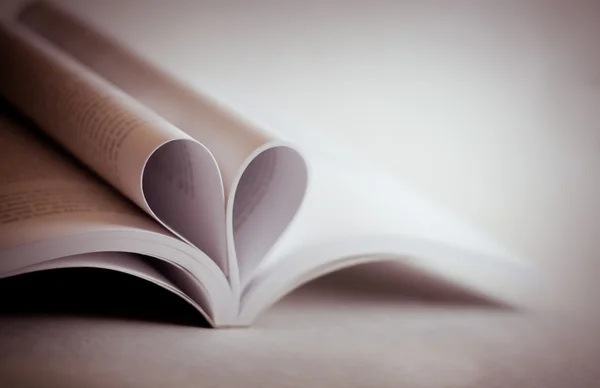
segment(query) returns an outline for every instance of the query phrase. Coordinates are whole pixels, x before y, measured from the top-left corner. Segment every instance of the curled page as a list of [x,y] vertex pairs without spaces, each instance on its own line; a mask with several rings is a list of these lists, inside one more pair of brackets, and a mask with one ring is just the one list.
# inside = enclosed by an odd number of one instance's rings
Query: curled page
[[297,213],[304,198],[308,183],[307,167],[303,158],[295,149],[287,145],[273,143],[258,151],[250,159],[233,188],[234,195],[228,202],[228,225],[238,260],[242,287],[250,280],[262,261]]
[[162,145],[153,152],[145,164],[142,175],[142,189],[147,206],[158,219],[194,245],[198,247],[217,262],[227,275],[231,270],[227,264],[227,255],[225,242],[224,205],[222,182],[210,153],[196,142],[189,140],[175,140]]
[[[289,145],[271,139],[253,126],[207,98],[195,92],[135,54],[132,50],[116,43],[68,13],[44,2],[36,2],[23,10],[19,18],[21,22],[102,77],[133,97],[138,101],[206,146],[214,156],[222,174],[226,203],[226,234],[230,267],[240,266],[239,282],[233,279],[235,274],[229,273],[232,285],[237,291],[237,284],[245,284],[251,277],[262,259],[294,217],[303,199],[307,184],[307,167],[303,157]],[[165,171],[176,167],[173,158],[180,154],[174,146],[152,157],[174,166],[165,166]],[[147,194],[153,193],[152,202],[156,209],[172,195],[155,189],[148,189]],[[193,226],[182,218],[182,226]],[[149,165],[153,171],[154,162],[151,158]],[[148,179],[148,185],[157,188],[158,184],[152,184]],[[168,211],[161,217],[169,217]]]
[[211,257],[225,273],[229,272],[225,240],[224,198],[222,180],[213,156],[204,146],[105,81],[43,42],[40,38],[18,26],[4,25],[0,27],[0,49],[3,54],[0,58],[0,92],[36,122],[54,139],[114,187],[180,237],[199,248]]

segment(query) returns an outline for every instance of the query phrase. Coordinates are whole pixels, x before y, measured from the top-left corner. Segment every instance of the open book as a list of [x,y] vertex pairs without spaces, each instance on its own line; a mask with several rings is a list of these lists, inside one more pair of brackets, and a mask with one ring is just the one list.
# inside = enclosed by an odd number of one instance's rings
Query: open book
[[179,295],[196,308],[215,327],[250,325],[259,313],[294,288],[310,280],[343,267],[380,260],[394,260],[431,273],[503,302],[516,304],[521,291],[536,275],[530,266],[468,224],[428,202],[381,171],[316,140],[291,144],[271,129],[262,129],[228,108],[193,90],[69,13],[45,3],[34,3],[22,10],[18,17],[0,24],[0,94],[4,99],[0,124],[0,278],[49,269],[79,267],[111,269],[146,279]]

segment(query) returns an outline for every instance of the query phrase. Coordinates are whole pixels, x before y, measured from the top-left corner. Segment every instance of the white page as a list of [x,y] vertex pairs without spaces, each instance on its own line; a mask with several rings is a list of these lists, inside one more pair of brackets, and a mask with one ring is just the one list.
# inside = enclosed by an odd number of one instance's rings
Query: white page
[[311,165],[311,181],[304,204],[284,238],[270,256],[272,260],[285,256],[298,249],[306,243],[317,244],[374,235],[398,235],[440,242],[495,256],[512,257],[511,253],[480,231],[447,212],[443,208],[434,206],[416,193],[385,174],[373,168],[354,161],[332,152],[330,157],[316,153],[309,154]]
[[177,234],[204,251],[227,273],[228,271],[224,233],[225,227],[224,203],[222,181],[213,157],[206,148],[173,126],[147,110],[132,99],[43,43],[34,35],[19,26],[0,26],[0,65],[4,70],[0,75],[0,89],[5,96],[29,116],[62,145],[135,203]]
[[245,169],[234,189],[235,193],[235,200],[229,202],[229,212],[232,235],[231,239],[234,243],[239,264],[241,285],[242,287],[250,281],[256,270],[267,254],[293,219],[303,200],[308,182],[307,167],[301,155],[295,150],[287,146],[276,146],[265,150],[261,150]]
[[385,174],[348,158],[341,151],[337,158],[328,157],[322,152],[308,153],[312,167],[311,181],[305,202],[298,215],[282,239],[270,253],[258,271],[259,275],[245,288],[242,303],[241,322],[250,322],[271,303],[300,284],[337,269],[366,262],[381,260],[399,260],[416,268],[450,281],[488,297],[513,305],[525,304],[532,294],[542,292],[544,286],[538,273],[529,262],[521,259],[480,231],[440,208],[433,205]]
[[528,303],[539,293],[545,292],[545,284],[539,273],[533,267],[512,261],[506,261],[504,257],[491,256],[432,241],[396,236],[363,236],[359,238],[342,240],[325,244],[306,245],[282,259],[258,277],[246,288],[241,305],[242,307],[239,320],[241,324],[252,322],[259,314],[290,291],[311,280],[337,270],[361,264],[379,261],[396,262],[441,282],[453,285],[491,303],[513,308],[528,307]]

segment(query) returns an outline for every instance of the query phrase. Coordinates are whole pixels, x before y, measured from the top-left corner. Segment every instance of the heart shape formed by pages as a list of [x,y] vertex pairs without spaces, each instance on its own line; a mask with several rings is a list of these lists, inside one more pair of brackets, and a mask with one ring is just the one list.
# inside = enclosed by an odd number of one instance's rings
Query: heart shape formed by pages
[[247,282],[253,272],[290,223],[299,209],[306,191],[308,180],[307,166],[304,159],[297,150],[286,144],[279,142],[267,143],[253,152],[241,167],[234,181],[229,198],[225,200],[222,176],[214,157],[206,147],[194,140],[180,139],[165,143],[156,149],[147,160],[142,179],[144,199],[155,218],[176,235],[199,248],[218,264],[236,289]]

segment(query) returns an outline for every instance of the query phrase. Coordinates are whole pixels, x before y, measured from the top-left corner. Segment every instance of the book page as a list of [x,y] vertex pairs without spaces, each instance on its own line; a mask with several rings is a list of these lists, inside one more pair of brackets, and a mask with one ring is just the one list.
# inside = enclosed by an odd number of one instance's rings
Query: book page
[[138,56],[130,49],[121,45],[98,32],[87,23],[64,11],[44,2],[35,2],[23,10],[19,17],[21,22],[107,80],[111,82],[155,112],[207,146],[214,155],[223,177],[225,194],[227,199],[227,232],[231,264],[238,264],[242,285],[248,281],[261,261],[293,218],[302,201],[308,183],[307,168],[303,157],[290,145],[272,139],[234,114],[221,108],[207,98],[191,90],[167,74]]
[[385,235],[395,235],[433,241],[512,260],[516,260],[513,253],[480,230],[444,209],[430,202],[386,173],[358,158],[354,159],[340,153],[338,160],[318,150],[309,154],[313,166],[311,185],[308,190],[305,203],[295,222],[288,232],[288,237],[277,248],[273,256],[284,256],[288,253],[300,248],[307,243],[322,244],[343,239],[356,239],[362,236]]
[[230,203],[231,207],[230,218],[231,229],[239,264],[241,286],[244,287],[251,279],[269,251],[292,221],[301,205],[308,185],[308,176],[307,167],[302,157],[295,149],[284,146],[274,146],[260,151],[244,169],[240,178],[234,187],[235,197]]
[[224,271],[228,271],[224,232],[225,228],[224,203],[222,181],[213,156],[205,147],[128,96],[47,45],[37,37],[19,26],[5,25],[0,27],[0,66],[3,70],[0,74],[0,92],[36,122],[53,138],[114,187],[176,234],[211,256]]
[[[168,235],[159,225],[130,202],[121,196],[116,191],[80,166],[76,161],[63,152],[24,118],[3,102],[0,105],[0,250],[4,250],[36,241],[71,233],[75,231],[82,232],[114,228],[119,229],[131,228],[156,232]],[[22,262],[9,263],[5,260],[0,259],[0,272],[28,265],[29,257],[24,257]]]
[[214,318],[222,322],[230,322],[236,310],[228,282],[219,267],[206,255],[175,237],[113,188],[88,171],[24,118],[5,104],[0,105],[0,277],[9,276],[30,267],[68,256],[110,251],[135,253],[157,258],[182,269],[193,282],[178,274],[179,283],[186,284],[183,288],[192,297]]
[[481,231],[441,208],[436,206],[382,172],[358,160],[329,158],[326,153],[315,151],[309,155],[314,168],[305,202],[294,222],[257,271],[257,275],[245,289],[242,304],[242,320],[252,320],[260,310],[280,296],[306,281],[334,270],[366,262],[382,260],[398,260],[428,274],[437,276],[472,291],[512,305],[518,305],[544,287],[540,274],[533,265],[491,238]]

